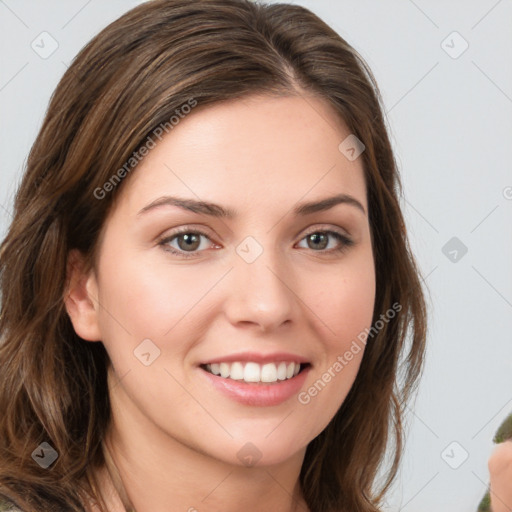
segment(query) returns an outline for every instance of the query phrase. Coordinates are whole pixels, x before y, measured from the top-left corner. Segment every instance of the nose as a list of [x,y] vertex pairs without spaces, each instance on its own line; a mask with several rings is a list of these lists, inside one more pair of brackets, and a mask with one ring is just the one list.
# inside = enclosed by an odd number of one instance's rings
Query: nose
[[259,330],[266,332],[274,330],[287,323],[291,323],[298,309],[298,298],[293,289],[293,278],[291,269],[273,250],[266,248],[253,262],[249,263],[240,256],[235,253],[234,267],[230,274],[227,299],[225,303],[225,313],[232,324],[240,327],[240,325],[253,326]]

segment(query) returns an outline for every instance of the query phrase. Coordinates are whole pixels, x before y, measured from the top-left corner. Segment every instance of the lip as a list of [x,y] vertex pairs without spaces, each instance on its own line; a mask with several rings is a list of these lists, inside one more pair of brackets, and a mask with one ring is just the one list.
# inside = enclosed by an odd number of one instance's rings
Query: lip
[[[212,374],[199,366],[199,370],[214,388],[229,398],[239,403],[250,406],[266,407],[279,405],[288,400],[299,392],[303,385],[311,368],[310,363],[295,376],[290,379],[269,384],[263,383],[248,383],[218,376]],[[260,362],[252,359],[234,359],[234,361],[247,361]],[[211,362],[221,361],[230,362],[225,359],[218,359]],[[285,360],[292,362],[293,358]],[[290,358],[290,354],[286,357]]]
[[201,362],[200,365],[213,364],[218,364],[223,362],[230,363],[239,361],[242,362],[253,362],[261,364],[276,362],[293,362],[302,364],[311,363],[306,358],[292,353],[279,352],[264,354],[253,352],[244,352],[236,354],[232,354],[211,359]]

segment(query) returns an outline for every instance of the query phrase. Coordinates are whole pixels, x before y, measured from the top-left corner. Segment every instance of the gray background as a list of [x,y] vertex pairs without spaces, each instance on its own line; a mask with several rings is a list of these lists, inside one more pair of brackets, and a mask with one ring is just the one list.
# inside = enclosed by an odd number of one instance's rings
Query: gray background
[[[390,129],[405,188],[404,208],[412,245],[431,295],[427,364],[418,396],[408,415],[409,435],[400,476],[388,501],[387,510],[411,512],[474,512],[488,482],[487,459],[493,448],[492,437],[497,427],[512,409],[512,171],[512,2],[508,0],[443,1],[439,0],[387,0],[295,1],[321,16],[362,54],[373,70],[383,94]],[[139,2],[124,0],[101,2],[97,0],[0,0],[0,158],[0,238],[4,237],[10,218],[13,196],[30,147],[38,131],[51,94],[67,65],[80,49],[99,30]],[[43,58],[30,47],[33,40],[48,52],[55,43],[41,32],[47,31],[59,46],[49,58]]]

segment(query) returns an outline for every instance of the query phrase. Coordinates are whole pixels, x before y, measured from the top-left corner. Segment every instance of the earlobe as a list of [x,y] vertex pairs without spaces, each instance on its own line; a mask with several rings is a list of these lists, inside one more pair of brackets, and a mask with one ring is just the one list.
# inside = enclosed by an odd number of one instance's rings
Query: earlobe
[[72,249],[68,255],[67,268],[67,285],[64,297],[65,307],[73,325],[74,329],[78,336],[88,341],[101,341],[101,336],[98,318],[98,290],[96,278],[93,270],[85,270],[84,256],[76,249]]

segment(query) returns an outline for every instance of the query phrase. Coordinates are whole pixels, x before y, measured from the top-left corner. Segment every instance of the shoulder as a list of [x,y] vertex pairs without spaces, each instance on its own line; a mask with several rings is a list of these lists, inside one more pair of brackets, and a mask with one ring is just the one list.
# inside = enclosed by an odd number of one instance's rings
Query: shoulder
[[9,501],[4,499],[0,499],[0,512],[22,512],[24,511],[13,504],[13,503]]

